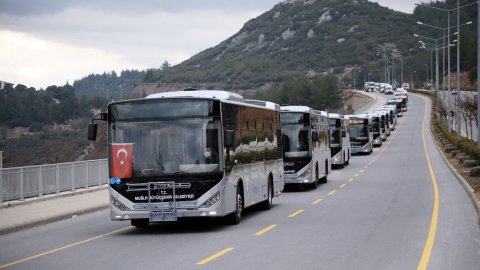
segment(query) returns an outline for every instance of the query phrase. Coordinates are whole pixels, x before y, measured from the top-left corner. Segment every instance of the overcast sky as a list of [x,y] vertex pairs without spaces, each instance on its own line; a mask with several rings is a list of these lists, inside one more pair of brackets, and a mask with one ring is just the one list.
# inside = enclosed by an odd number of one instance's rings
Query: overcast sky
[[[114,0],[0,0],[0,80],[16,84],[20,83],[37,88],[45,88],[50,85],[64,85],[67,81],[71,83],[92,73],[101,73],[114,70],[118,72],[125,69],[142,69],[158,67],[166,60],[173,65],[182,62],[199,52],[216,45],[239,31],[245,22],[269,10],[282,0]],[[416,0],[378,0],[380,4],[395,10],[412,13]]]

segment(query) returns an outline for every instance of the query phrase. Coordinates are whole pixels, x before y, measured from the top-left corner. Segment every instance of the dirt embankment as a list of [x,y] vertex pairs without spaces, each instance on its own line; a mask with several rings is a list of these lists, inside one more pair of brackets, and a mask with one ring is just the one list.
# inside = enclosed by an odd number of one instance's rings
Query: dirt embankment
[[344,93],[343,99],[344,103],[344,107],[342,112],[340,113],[347,114],[351,114],[366,106],[369,102],[373,100],[370,96],[365,95],[358,92],[357,91],[345,90]]

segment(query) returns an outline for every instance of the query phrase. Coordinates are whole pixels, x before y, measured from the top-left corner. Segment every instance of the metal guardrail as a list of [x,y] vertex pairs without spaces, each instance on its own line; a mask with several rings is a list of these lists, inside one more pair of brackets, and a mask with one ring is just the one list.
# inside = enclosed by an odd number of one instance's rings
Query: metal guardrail
[[92,187],[108,183],[108,159],[101,159],[99,160],[94,160],[74,162],[22,167],[6,168],[0,169],[0,203],[15,200],[21,200],[33,197],[42,197],[43,195],[59,193],[65,191],[73,191],[77,189]]

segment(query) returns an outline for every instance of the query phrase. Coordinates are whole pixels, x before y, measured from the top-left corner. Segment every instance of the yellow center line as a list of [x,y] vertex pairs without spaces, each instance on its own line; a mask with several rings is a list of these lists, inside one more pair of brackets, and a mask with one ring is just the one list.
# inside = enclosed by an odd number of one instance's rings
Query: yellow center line
[[337,192],[337,190],[333,190],[329,192],[328,195],[331,196]]
[[277,227],[277,224],[273,224],[261,230],[254,234],[254,236],[259,236],[271,230],[276,227]]
[[363,168],[366,169],[368,168],[370,164],[368,165],[367,165]]
[[343,188],[348,184],[342,184],[338,187]]
[[300,209],[302,210],[299,210],[293,213],[288,216],[289,217],[291,218],[296,216],[305,211],[303,210],[305,209]]
[[425,98],[425,107],[424,116],[422,124],[422,132],[423,146],[425,155],[429,169],[434,194],[434,198],[431,222],[424,249],[422,253],[421,259],[417,267],[417,270],[422,270],[427,269],[434,243],[435,239],[438,220],[439,206],[439,194],[438,187],[435,175],[432,167],[427,148],[426,143],[424,128],[427,111],[427,106]]
[[373,164],[373,162],[371,162],[367,164],[369,165],[369,166]]
[[1,269],[14,265],[28,261],[44,256],[64,250],[79,245],[107,236],[113,234],[123,231],[127,229],[132,228],[131,226],[128,226],[103,234],[84,240],[71,244],[67,245],[54,249],[41,253],[25,258],[21,259],[2,265],[0,265],[0,269]]
[[324,199],[320,198],[311,203],[313,205],[319,204],[319,203],[323,201],[323,200]]
[[234,248],[230,247],[231,248],[227,248],[211,256],[196,263],[196,265],[203,265],[208,263],[213,260],[218,258],[234,250]]
[[359,176],[359,173],[358,173],[353,176],[355,177]]
[[361,173],[365,172],[364,171],[364,169],[362,169],[358,172]]
[[355,179],[351,178],[346,181],[351,182]]

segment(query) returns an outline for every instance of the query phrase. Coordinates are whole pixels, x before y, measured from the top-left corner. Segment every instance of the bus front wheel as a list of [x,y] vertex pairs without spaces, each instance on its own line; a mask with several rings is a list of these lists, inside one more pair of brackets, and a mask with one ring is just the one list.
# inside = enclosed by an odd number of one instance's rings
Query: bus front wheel
[[235,211],[226,217],[226,220],[227,224],[234,225],[239,224],[241,220],[243,211],[243,193],[240,184],[237,185],[236,204]]
[[149,220],[147,219],[132,219],[131,221],[131,225],[136,227],[137,228],[145,228],[149,226]]

